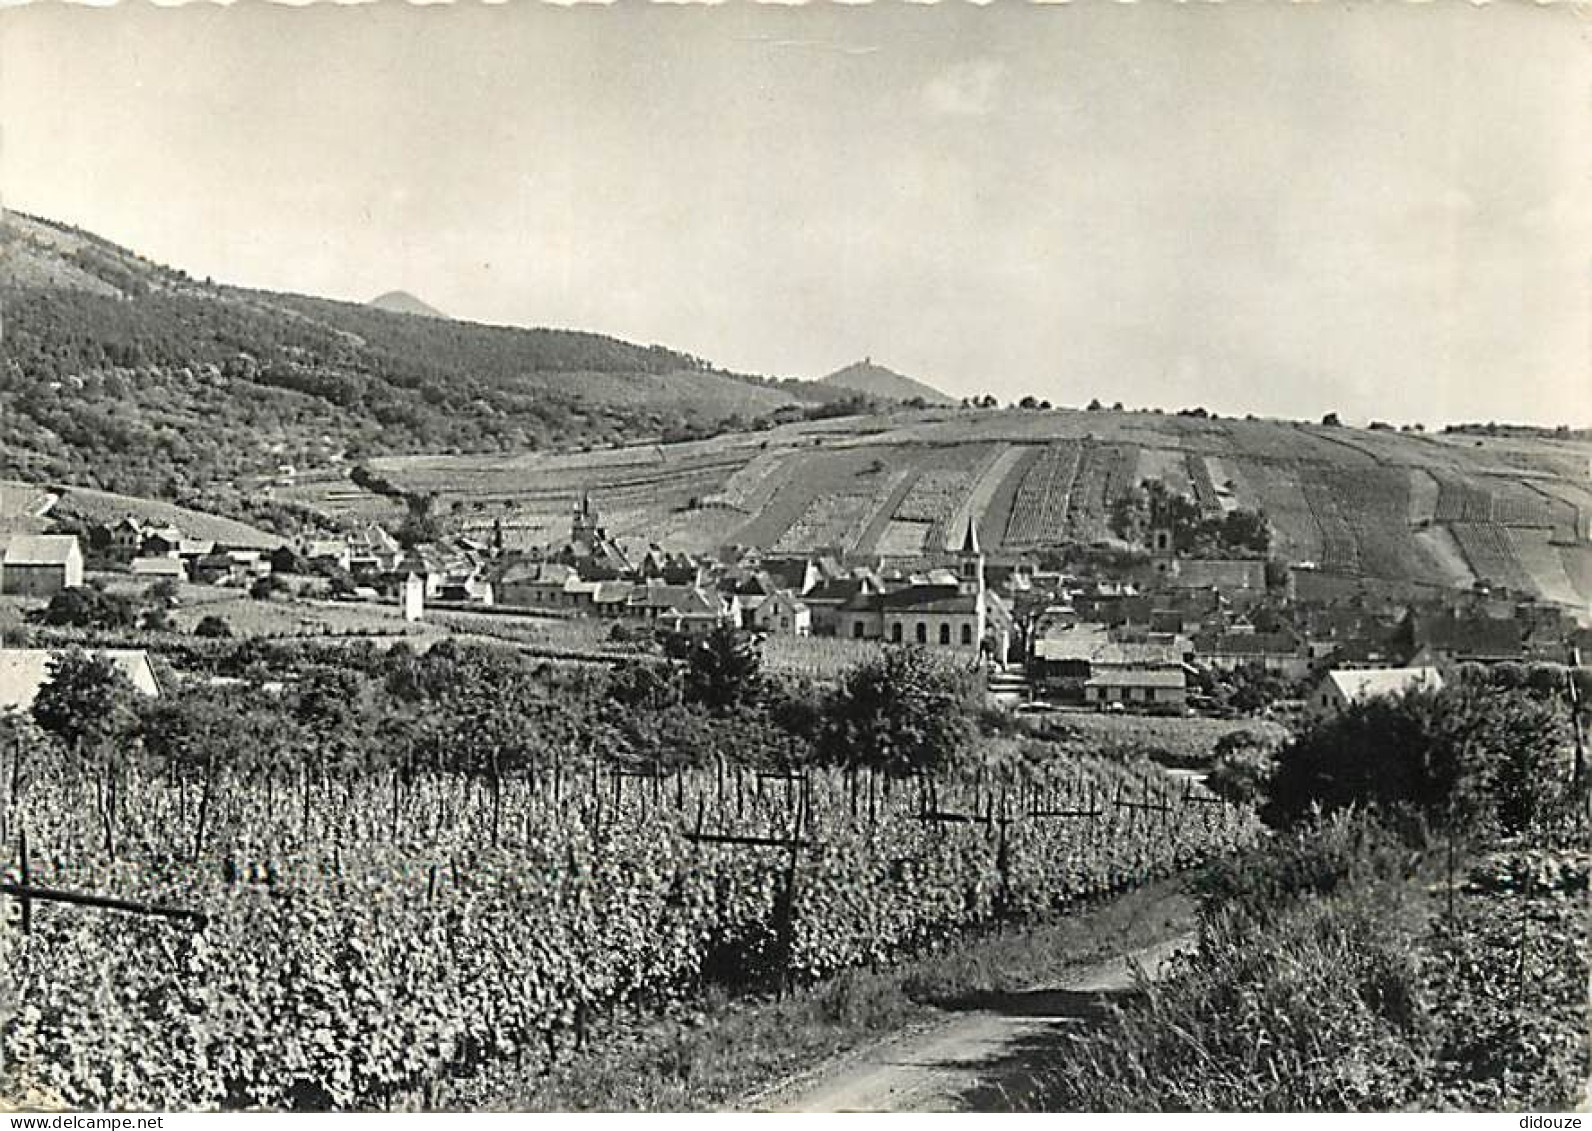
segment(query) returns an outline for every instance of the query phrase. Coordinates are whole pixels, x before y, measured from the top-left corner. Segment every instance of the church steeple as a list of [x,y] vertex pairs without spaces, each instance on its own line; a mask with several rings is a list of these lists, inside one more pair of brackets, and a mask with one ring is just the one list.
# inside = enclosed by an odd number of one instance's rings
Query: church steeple
[[985,557],[978,538],[975,517],[969,517],[959,553],[958,571],[965,587],[971,588],[981,595],[985,590]]
[[583,490],[574,505],[571,529],[571,541],[578,545],[588,545],[600,540],[599,516],[591,501],[589,490]]

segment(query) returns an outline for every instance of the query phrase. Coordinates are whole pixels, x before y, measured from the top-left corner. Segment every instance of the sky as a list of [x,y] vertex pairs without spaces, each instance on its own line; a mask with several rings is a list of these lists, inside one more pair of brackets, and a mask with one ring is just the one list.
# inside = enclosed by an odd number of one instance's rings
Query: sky
[[202,278],[362,301],[401,288],[455,316],[486,322],[587,329],[685,350],[740,371],[813,378],[865,356],[958,395],[1024,396],[1307,418],[1338,410],[1346,420],[1592,422],[1592,21],[1565,4],[1176,4],[765,6],[408,6],[386,1],[361,6],[15,7],[0,11],[0,198],[6,206],[77,224]]

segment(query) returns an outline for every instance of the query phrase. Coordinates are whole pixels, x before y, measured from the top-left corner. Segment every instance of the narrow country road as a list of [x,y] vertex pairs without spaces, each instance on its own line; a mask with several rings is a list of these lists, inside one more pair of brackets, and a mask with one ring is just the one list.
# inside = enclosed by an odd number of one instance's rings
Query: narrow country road
[[1060,1041],[1068,1028],[1088,1022],[1113,995],[1132,989],[1136,966],[1155,978],[1172,955],[1193,945],[1193,937],[1187,934],[1084,968],[1052,985],[974,1002],[936,1022],[899,1033],[878,1044],[835,1058],[809,1075],[789,1081],[753,1101],[755,1110],[797,1112],[867,1112],[1001,1110],[1031,1081],[1034,1068],[1043,1063],[1046,1045]]

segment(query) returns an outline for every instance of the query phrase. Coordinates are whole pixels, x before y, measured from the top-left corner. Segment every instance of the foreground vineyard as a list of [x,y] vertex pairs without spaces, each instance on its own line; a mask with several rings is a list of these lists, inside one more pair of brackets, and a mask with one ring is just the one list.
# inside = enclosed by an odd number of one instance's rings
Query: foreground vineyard
[[431,1081],[501,1057],[532,1069],[582,1033],[593,1013],[698,993],[709,982],[755,987],[817,979],[854,965],[883,963],[964,927],[1049,911],[1172,872],[1251,839],[1255,828],[1248,814],[1172,786],[1154,769],[1087,760],[939,783],[835,770],[788,778],[732,768],[642,778],[607,769],[504,783],[496,793],[479,779],[436,775],[242,782],[210,787],[133,774],[121,786],[137,827],[116,862],[103,855],[93,782],[70,772],[36,769],[11,822],[32,834],[32,882],[150,900],[207,913],[204,929],[80,908],[34,905],[31,933],[6,932],[17,1011],[4,1021],[5,1083],[11,1098],[84,1106],[175,1108],[233,1106],[365,1108],[421,1102]]

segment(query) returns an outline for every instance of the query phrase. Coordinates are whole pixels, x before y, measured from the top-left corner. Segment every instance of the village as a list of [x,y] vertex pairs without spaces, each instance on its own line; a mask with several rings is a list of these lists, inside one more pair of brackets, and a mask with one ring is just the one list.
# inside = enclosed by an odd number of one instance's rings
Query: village
[[[72,533],[13,534],[0,541],[0,596],[19,599],[36,613],[59,595],[117,578],[175,599],[179,584],[235,590],[263,602],[323,601],[399,608],[405,621],[420,621],[432,610],[473,610],[501,617],[611,622],[640,630],[699,637],[726,626],[801,649],[803,639],[924,647],[986,672],[990,701],[1024,712],[1085,710],[1167,716],[1336,713],[1357,700],[1441,683],[1463,665],[1576,665],[1592,637],[1576,610],[1496,587],[1436,593],[1364,578],[1350,587],[1311,570],[1257,559],[1210,559],[1177,553],[1167,532],[1151,529],[1138,553],[1087,555],[1076,572],[1043,568],[1037,555],[985,552],[970,521],[956,551],[911,559],[725,547],[716,555],[693,555],[654,544],[638,548],[610,536],[589,491],[573,501],[567,537],[545,546],[507,548],[501,524],[483,536],[460,534],[406,547],[378,523],[344,535],[283,540],[272,549],[192,537],[173,524],[146,523],[131,515]],[[47,650],[0,647],[0,709],[26,707],[45,678]],[[111,655],[146,695],[159,692],[141,652],[120,649]]]

